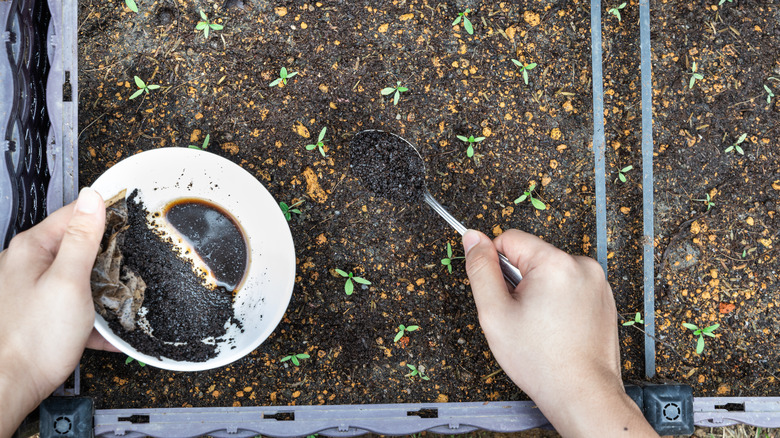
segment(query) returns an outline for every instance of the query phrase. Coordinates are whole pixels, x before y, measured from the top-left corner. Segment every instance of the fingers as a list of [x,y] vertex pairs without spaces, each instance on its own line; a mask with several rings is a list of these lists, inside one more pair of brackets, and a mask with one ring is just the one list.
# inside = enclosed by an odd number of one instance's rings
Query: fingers
[[104,230],[105,216],[105,209],[103,200],[97,192],[89,188],[84,188],[81,192],[63,234],[56,257],[47,273],[62,282],[88,285],[89,278]]
[[495,247],[506,256],[512,264],[516,266],[525,277],[537,266],[549,261],[549,257],[559,255],[569,257],[569,256],[552,245],[533,235],[525,232],[514,229],[510,229],[503,233],[494,240]]
[[474,298],[478,311],[482,314],[489,314],[497,311],[504,307],[506,302],[511,299],[499,265],[497,251],[492,241],[482,233],[469,229],[463,236],[463,242],[466,255],[466,270],[469,277]]
[[112,352],[120,352],[120,350],[106,340],[97,330],[93,328],[91,332],[87,341],[86,348],[96,350],[100,350]]

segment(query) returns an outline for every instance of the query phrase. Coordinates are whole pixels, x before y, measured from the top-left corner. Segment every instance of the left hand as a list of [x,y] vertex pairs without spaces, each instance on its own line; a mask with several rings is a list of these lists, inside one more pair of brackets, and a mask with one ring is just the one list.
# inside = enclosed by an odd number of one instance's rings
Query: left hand
[[0,254],[0,364],[0,436],[10,435],[21,420],[68,377],[78,364],[85,347],[117,351],[93,330],[95,312],[90,287],[90,275],[104,230],[105,216],[104,202],[97,192],[89,188],[82,190],[77,201],[56,211],[39,224],[12,239],[7,249]]

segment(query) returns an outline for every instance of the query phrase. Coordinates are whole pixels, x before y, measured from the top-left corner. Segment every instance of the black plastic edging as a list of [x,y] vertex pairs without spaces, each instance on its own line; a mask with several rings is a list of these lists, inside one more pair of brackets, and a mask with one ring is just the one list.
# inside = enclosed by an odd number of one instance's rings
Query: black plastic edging
[[652,110],[651,42],[650,37],[650,15],[649,0],[640,0],[640,24],[642,123],[642,181],[643,203],[643,249],[644,303],[645,355],[645,375],[649,378],[655,377],[655,322],[654,318],[655,296],[654,247],[654,202],[653,161]]

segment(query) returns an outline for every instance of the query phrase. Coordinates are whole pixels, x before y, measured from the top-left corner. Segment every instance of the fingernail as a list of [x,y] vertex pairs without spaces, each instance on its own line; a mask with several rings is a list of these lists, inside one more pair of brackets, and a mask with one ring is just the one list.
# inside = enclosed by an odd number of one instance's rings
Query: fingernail
[[479,243],[480,239],[479,235],[476,231],[472,230],[468,230],[462,237],[464,249],[466,256],[467,256],[472,247]]
[[75,208],[78,212],[86,214],[91,214],[95,213],[98,209],[100,204],[100,195],[94,190],[88,187],[84,187],[80,192],[76,204]]

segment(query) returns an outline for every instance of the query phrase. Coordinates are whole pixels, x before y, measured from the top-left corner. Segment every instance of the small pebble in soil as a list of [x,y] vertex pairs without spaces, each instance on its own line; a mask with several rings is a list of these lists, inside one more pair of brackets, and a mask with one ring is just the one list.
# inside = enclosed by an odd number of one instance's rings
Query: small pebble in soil
[[242,10],[246,7],[244,1],[240,0],[226,0],[224,4],[223,9],[229,10],[232,9]]
[[425,193],[425,170],[423,161],[415,149],[401,138],[389,133],[380,131],[363,131],[354,136],[350,144],[350,160],[352,169],[366,187],[377,195],[396,202],[415,203],[421,201]]
[[158,25],[167,25],[172,23],[174,15],[172,10],[166,7],[162,7],[157,12],[157,21]]

